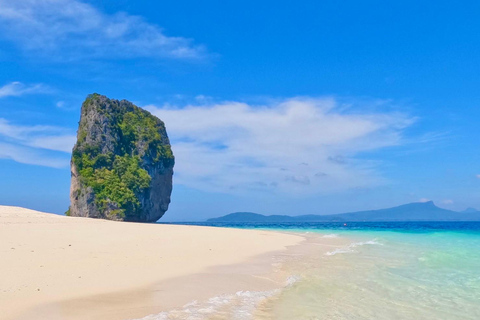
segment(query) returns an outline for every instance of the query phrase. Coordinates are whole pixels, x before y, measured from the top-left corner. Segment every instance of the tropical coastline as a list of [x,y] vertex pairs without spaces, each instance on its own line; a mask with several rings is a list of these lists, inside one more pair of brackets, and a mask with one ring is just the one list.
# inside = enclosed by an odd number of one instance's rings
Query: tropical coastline
[[476,320],[480,320],[480,114],[478,89],[480,82],[480,1],[266,1],[0,0],[0,289],[0,320]]
[[2,254],[0,288],[1,319],[134,319],[180,307],[195,300],[203,300],[225,293],[233,294],[242,290],[265,291],[282,286],[288,276],[280,273],[273,275],[272,270],[275,255],[304,241],[303,236],[259,230],[240,230],[193,226],[126,223],[95,219],[67,217],[16,207],[0,206],[0,250]]
[[254,320],[291,319],[371,319],[380,314],[383,319],[416,317],[420,319],[437,319],[446,314],[449,319],[475,319],[480,316],[478,271],[480,267],[480,256],[477,249],[480,244],[480,222],[434,222],[308,223],[260,224],[256,223],[230,224],[201,223],[188,225],[131,223],[56,215],[18,207],[0,206],[0,250],[3,258],[0,264],[0,299],[2,320],[59,319],[145,320],[228,319]]

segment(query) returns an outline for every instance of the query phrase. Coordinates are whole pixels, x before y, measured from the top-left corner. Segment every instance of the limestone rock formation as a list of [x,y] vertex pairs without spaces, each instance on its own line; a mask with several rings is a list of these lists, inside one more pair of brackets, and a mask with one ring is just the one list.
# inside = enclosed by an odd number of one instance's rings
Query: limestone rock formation
[[174,159],[164,123],[155,116],[125,100],[117,101],[98,94],[92,94],[87,97],[82,106],[77,138],[72,154],[71,169],[70,207],[66,214],[76,216],[140,222],[154,222],[161,218],[168,209],[172,187]]

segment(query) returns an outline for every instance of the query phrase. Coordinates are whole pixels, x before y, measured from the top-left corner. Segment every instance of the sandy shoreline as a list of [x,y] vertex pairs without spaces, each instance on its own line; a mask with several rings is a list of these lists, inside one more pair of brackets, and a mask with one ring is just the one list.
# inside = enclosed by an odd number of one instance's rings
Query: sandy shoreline
[[0,319],[132,319],[175,308],[195,299],[205,299],[226,291],[270,289],[279,286],[281,276],[277,279],[272,278],[270,270],[273,263],[273,254],[302,242],[304,237],[265,231],[215,228],[191,226],[124,223],[90,219],[64,217],[16,207],[0,206],[0,304],[2,308]]

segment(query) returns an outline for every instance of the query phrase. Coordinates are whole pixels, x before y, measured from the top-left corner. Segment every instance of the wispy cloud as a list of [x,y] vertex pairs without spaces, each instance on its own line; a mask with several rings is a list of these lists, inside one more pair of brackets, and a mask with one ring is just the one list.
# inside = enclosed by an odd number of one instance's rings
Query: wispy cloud
[[63,156],[53,156],[40,150],[36,149],[29,148],[19,145],[9,143],[5,143],[0,141],[0,159],[9,159],[21,163],[26,164],[37,165],[56,168],[62,168],[68,166],[68,159]]
[[51,126],[40,126],[42,125],[26,126],[12,125],[5,119],[0,118],[0,137],[8,138],[16,142],[27,146],[31,146],[37,148],[66,152],[71,152],[75,139],[75,135],[69,134],[70,130],[63,128]]
[[[34,125],[35,126],[27,126],[13,125],[5,119],[0,118],[0,158],[7,158],[22,163],[54,167],[64,167],[68,165],[68,159],[65,153],[71,152],[76,137],[67,129],[58,127]],[[53,151],[57,151],[57,153],[48,152],[48,150]]]
[[26,94],[45,93],[49,91],[47,87],[42,84],[26,85],[20,82],[12,82],[0,87],[0,98],[12,96],[21,96]]
[[176,157],[176,182],[202,190],[226,192],[267,191],[306,194],[324,193],[375,186],[386,182],[377,171],[378,162],[357,157],[366,152],[403,144],[402,131],[413,123],[414,119],[400,113],[358,113],[332,98],[293,98],[266,105],[251,105],[239,102],[228,102],[205,105],[189,105],[181,108],[148,106],[146,108],[165,121]]
[[106,14],[89,4],[76,0],[23,0],[19,1],[5,0],[0,0],[0,27],[4,37],[16,41],[25,49],[49,54],[55,52],[57,58],[70,59],[90,57],[128,58],[141,57],[149,57],[153,58],[164,57],[182,59],[199,59],[206,56],[206,51],[203,46],[195,45],[191,39],[180,37],[167,36],[161,28],[145,21],[142,17],[130,15],[124,12],[120,12],[113,14]]

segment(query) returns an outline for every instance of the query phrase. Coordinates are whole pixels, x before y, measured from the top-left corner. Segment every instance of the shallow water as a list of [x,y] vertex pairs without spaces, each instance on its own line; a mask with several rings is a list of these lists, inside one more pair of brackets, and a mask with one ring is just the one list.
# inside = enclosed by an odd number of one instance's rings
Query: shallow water
[[287,266],[292,276],[284,288],[268,292],[245,292],[213,298],[206,302],[196,302],[179,310],[167,312],[146,319],[284,319],[480,319],[480,224],[456,223],[409,223],[405,224],[393,223],[376,224],[359,223],[346,226],[341,225],[289,225],[285,226],[243,225],[234,227],[271,229],[306,234],[311,238],[317,237],[319,241],[331,239],[343,239],[342,245],[301,257]]
[[480,319],[480,237],[476,235],[444,232],[413,234],[382,232],[356,232],[347,236],[358,240],[342,248],[330,251],[323,257],[318,257],[318,266],[308,270],[303,270],[302,279],[270,301],[264,306],[263,318],[280,319]]

